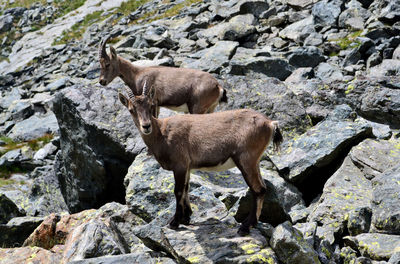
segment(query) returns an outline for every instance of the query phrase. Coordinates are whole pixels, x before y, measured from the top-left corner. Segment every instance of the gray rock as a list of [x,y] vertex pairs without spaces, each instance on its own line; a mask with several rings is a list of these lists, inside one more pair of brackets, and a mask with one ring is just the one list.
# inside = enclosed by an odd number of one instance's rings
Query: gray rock
[[47,134],[58,134],[58,125],[57,120],[53,112],[48,113],[43,115],[34,115],[22,121],[15,124],[15,125],[7,135],[7,136],[11,138],[15,141],[26,141],[38,138]]
[[[277,225],[289,219],[289,213],[295,208],[304,207],[304,203],[301,197],[301,193],[292,185],[286,182],[276,173],[261,169],[261,174],[264,180],[267,190],[264,200],[263,207],[260,217],[260,221],[272,224],[273,225]],[[250,211],[252,200],[250,192],[248,191],[245,196],[240,197],[238,204],[238,208],[235,210],[231,210],[231,212],[235,212],[235,219],[239,222],[244,221]]]
[[[400,60],[400,44],[394,51],[392,57],[392,59],[396,60]],[[373,64],[372,66],[374,66]]]
[[367,70],[371,69],[370,68],[375,66],[381,63],[382,62],[382,58],[379,52],[376,52],[374,53],[368,57],[366,64]]
[[388,260],[398,249],[400,245],[400,236],[396,235],[391,235],[375,233],[368,233],[355,236],[348,236],[344,237],[345,244],[360,252],[362,256],[370,258],[377,261],[382,260]]
[[231,68],[229,73],[237,75],[244,75],[250,72],[262,73],[269,77],[274,77],[279,79],[284,80],[292,73],[293,69],[286,60],[280,58],[276,58],[261,56],[257,57],[249,57],[245,58],[233,57],[230,63]]
[[371,221],[371,217],[372,213],[371,208],[367,207],[363,207],[361,208],[357,208],[353,211],[350,212],[349,215],[347,223],[347,228],[351,236],[355,236],[362,233],[368,233],[370,229]]
[[255,18],[251,13],[246,15],[238,15],[230,19],[229,22],[221,23],[197,33],[198,38],[205,38],[210,41],[214,43],[218,40],[228,40],[233,41],[238,40],[254,32],[255,32]]
[[115,224],[109,220],[93,219],[76,227],[70,234],[64,248],[64,260],[68,262],[70,261],[103,256],[108,255],[117,255],[129,253],[129,248]]
[[315,235],[317,227],[317,223],[315,222],[309,222],[305,223],[298,223],[294,225],[293,224],[293,228],[301,232],[302,235],[305,241],[307,241],[311,247],[314,247],[315,241]]
[[2,193],[0,193],[0,222],[1,224],[5,224],[11,219],[15,217],[17,217],[25,215],[25,212],[17,207],[15,203]]
[[0,33],[2,33],[8,31],[12,28],[13,24],[13,19],[14,19],[12,15],[4,15],[0,16]]
[[36,168],[31,174],[33,181],[32,185],[30,189],[27,203],[24,207],[28,215],[37,216],[44,216],[48,215],[52,213],[57,213],[68,212],[68,208],[62,195],[59,181],[55,172],[53,166],[45,166]]
[[17,166],[21,164],[21,162],[29,160],[29,157],[28,157],[21,152],[21,149],[13,149],[15,150],[10,150],[0,157],[0,166]]
[[229,41],[218,41],[215,45],[209,48],[199,51],[191,56],[196,59],[191,59],[182,63],[181,67],[188,68],[193,68],[203,70],[209,72],[215,73],[219,73],[224,67],[228,66],[229,60],[234,54],[236,49],[239,45],[239,42]]
[[92,264],[97,263],[108,264],[131,263],[154,264],[159,263],[168,264],[172,264],[177,263],[170,258],[159,256],[161,257],[153,256],[154,254],[146,252],[139,253],[135,253],[125,254],[113,256],[108,256],[86,259],[67,262],[73,264]]
[[[373,181],[373,189],[372,212],[373,212],[372,221],[373,229],[378,232],[390,233],[400,235],[400,211],[399,206],[400,199],[399,195],[400,187],[400,166],[397,165],[392,169],[387,170],[379,176],[375,177]],[[390,158],[396,158],[398,162],[400,155],[398,148],[396,152],[388,154],[392,157]]]
[[34,107],[30,100],[15,100],[17,101],[13,101],[7,110],[10,112],[11,116],[14,121],[27,119],[28,118],[32,115],[34,114]]
[[[357,166],[364,174],[366,178],[370,180],[376,177],[381,176],[382,173],[391,168],[396,166],[400,157],[400,150],[397,146],[400,142],[399,140],[380,140],[366,139],[350,151],[349,156],[352,160]],[[371,154],[371,150],[373,150],[375,154]]]
[[22,246],[24,241],[35,229],[44,219],[41,217],[36,217],[26,216],[24,217],[15,217],[10,220],[7,224],[0,224],[0,239],[2,243],[1,247],[17,247]]
[[314,3],[314,1],[312,0],[288,0],[287,3],[289,6],[297,10],[301,10],[308,7]]
[[100,201],[124,201],[123,178],[135,156],[145,147],[139,135],[126,108],[117,99],[117,90],[124,91],[124,86],[119,83],[112,83],[107,87],[101,88],[88,85],[79,84],[63,90],[56,97],[54,104],[54,110],[60,126],[60,140],[61,150],[57,156],[56,172],[60,181],[61,190],[69,209],[73,212],[87,208],[92,207]]
[[399,3],[395,1],[393,2],[389,1],[386,7],[383,8],[380,12],[378,19],[381,21],[392,24],[400,20],[400,5]]
[[257,0],[234,0],[232,1],[217,2],[215,5],[210,5],[215,17],[228,18],[240,14],[252,14],[258,18],[264,11],[268,10],[269,6],[268,2]]
[[322,34],[316,33],[311,33],[304,41],[304,46],[319,46],[324,43],[324,39]]
[[337,20],[341,12],[340,3],[338,0],[337,2],[333,1],[324,0],[314,4],[314,5],[312,9],[312,14],[314,19],[314,23],[318,25],[325,26],[334,26],[337,24]]
[[308,263],[313,264],[320,263],[317,253],[314,250],[304,239],[300,231],[292,227],[292,225],[288,222],[286,222],[276,227],[271,238],[270,243],[272,248],[278,256],[279,260],[284,263],[291,264],[304,264]]
[[400,252],[395,252],[390,258],[387,263],[390,264],[396,264],[400,263]]
[[308,47],[302,47],[298,48],[291,53],[288,57],[288,60],[290,64],[296,67],[314,67],[318,65],[321,62],[325,61],[325,57],[322,54],[321,50],[315,47],[311,46],[306,46]]
[[337,107],[326,120],[318,124],[304,134],[293,140],[284,142],[282,148],[282,153],[279,155],[271,155],[270,157],[273,162],[286,179],[293,182],[300,182],[304,180],[315,171],[327,165],[337,158],[339,154],[355,142],[372,135],[372,127],[363,120],[352,122],[352,111],[349,106],[343,105]]
[[369,207],[372,196],[371,184],[370,181],[365,178],[363,173],[353,163],[350,158],[346,157],[342,165],[329,179],[324,185],[323,194],[308,217],[308,221],[315,221],[322,227],[318,229],[318,237],[328,240],[332,245],[335,240],[334,236],[340,236],[345,230],[346,224],[349,218],[349,214],[360,208]]
[[292,133],[303,133],[311,125],[304,108],[299,99],[285,84],[277,79],[268,77],[262,74],[250,74],[247,76],[239,76],[229,75],[223,76],[223,87],[227,90],[228,100],[227,104],[221,105],[221,109],[225,110],[230,109],[251,108],[263,113],[273,120],[278,120],[282,130]]
[[360,6],[358,7],[354,7],[348,8],[341,13],[338,20],[338,26],[341,28],[349,28],[353,30],[363,30],[364,28],[364,23],[368,18],[371,15],[369,11]]
[[37,151],[33,157],[33,159],[38,160],[42,160],[46,158],[50,155],[54,155],[58,148],[51,142],[50,142],[43,147]]
[[13,88],[9,93],[3,94],[1,98],[0,99],[0,107],[4,109],[8,109],[13,102],[17,100],[20,100],[21,98],[22,91],[20,89],[16,88]]
[[282,30],[279,31],[279,36],[284,39],[289,39],[294,41],[298,43],[303,43],[306,38],[311,34],[316,32],[314,26],[313,19],[312,15],[308,17],[303,19],[299,21],[293,23],[289,25]]
[[303,68],[297,68],[287,79],[286,77],[285,83],[297,83],[311,78],[314,77],[314,72],[312,68],[310,67],[305,67]]
[[339,67],[333,65],[328,63],[320,63],[315,70],[315,76],[327,83],[335,82],[336,81],[343,80],[343,75]]
[[64,77],[57,80],[53,81],[49,84],[46,87],[46,91],[53,91],[66,87],[69,83],[69,77]]
[[382,61],[382,63],[369,69],[370,76],[374,77],[391,76],[396,76],[400,70],[400,61],[398,60],[390,59],[386,59]]

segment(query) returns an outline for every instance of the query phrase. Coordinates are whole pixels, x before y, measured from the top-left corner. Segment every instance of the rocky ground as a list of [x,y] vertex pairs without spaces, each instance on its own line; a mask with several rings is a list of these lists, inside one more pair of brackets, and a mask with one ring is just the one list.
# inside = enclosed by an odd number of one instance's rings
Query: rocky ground
[[[188,0],[72,1],[75,7],[68,11],[56,0],[44,1],[24,6],[28,1],[1,1],[0,25],[1,45],[0,66],[0,263],[331,263],[400,263],[400,4],[396,1],[346,0],[256,0],[204,1]],[[174,211],[173,177],[171,172],[163,170],[147,152],[128,112],[118,101],[117,92],[125,90],[122,81],[116,80],[106,87],[98,85],[99,65],[96,45],[108,34],[112,36],[111,43],[120,55],[140,65],[163,65],[201,69],[213,74],[228,91],[228,103],[220,105],[217,110],[253,108],[280,122],[285,139],[281,152],[275,153],[269,147],[261,162],[261,172],[268,189],[259,225],[243,238],[237,234],[237,228],[248,212],[251,197],[239,171],[235,169],[220,173],[192,172],[190,198],[194,213],[190,225],[172,231],[165,226]],[[162,116],[175,114],[163,109]]]

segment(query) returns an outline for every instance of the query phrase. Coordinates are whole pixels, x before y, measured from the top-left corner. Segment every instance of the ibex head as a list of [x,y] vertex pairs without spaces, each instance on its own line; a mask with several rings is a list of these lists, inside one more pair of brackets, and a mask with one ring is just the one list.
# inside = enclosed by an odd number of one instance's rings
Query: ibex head
[[151,120],[152,114],[154,110],[155,104],[153,99],[154,93],[152,92],[153,86],[148,88],[145,80],[142,95],[136,96],[133,93],[128,87],[127,90],[129,98],[125,97],[122,93],[119,93],[119,99],[124,106],[128,108],[132,116],[136,126],[138,127],[142,134],[147,135],[151,134],[152,130],[152,125]]
[[99,83],[104,86],[110,83],[113,79],[119,75],[119,66],[118,57],[115,49],[111,46],[110,45],[110,49],[111,59],[109,56],[106,51],[106,44],[110,36],[108,36],[102,40],[99,46],[99,57],[101,68]]

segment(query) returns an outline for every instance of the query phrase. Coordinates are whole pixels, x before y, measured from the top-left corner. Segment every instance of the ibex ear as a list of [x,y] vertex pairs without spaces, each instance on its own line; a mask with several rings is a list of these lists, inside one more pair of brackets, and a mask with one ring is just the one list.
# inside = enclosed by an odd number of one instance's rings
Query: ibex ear
[[112,58],[112,59],[116,59],[117,58],[117,54],[115,49],[111,46],[110,47],[110,51]]
[[122,94],[123,93],[118,93],[118,96],[120,101],[124,106],[128,108],[129,104],[129,99]]

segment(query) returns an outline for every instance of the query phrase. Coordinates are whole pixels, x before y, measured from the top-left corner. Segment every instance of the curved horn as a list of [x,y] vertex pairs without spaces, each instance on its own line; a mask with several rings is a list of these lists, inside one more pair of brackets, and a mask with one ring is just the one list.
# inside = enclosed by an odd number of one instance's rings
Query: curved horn
[[126,88],[127,93],[130,100],[134,100],[135,97],[131,89],[130,88]]
[[103,57],[107,59],[109,59],[109,58],[106,52],[106,44],[108,40],[109,40],[111,36],[109,35],[104,38],[103,39],[100,44],[99,47],[98,54],[99,52],[99,60]]
[[142,94],[143,95],[147,96],[149,91],[148,87],[147,86],[147,80],[145,80],[143,85],[143,89]]

